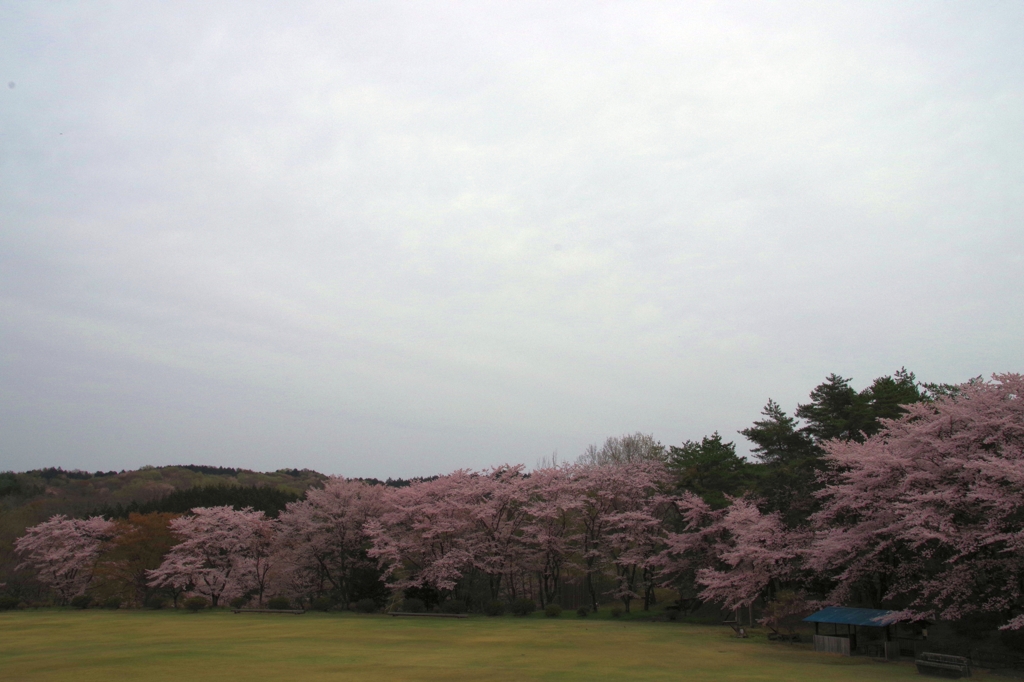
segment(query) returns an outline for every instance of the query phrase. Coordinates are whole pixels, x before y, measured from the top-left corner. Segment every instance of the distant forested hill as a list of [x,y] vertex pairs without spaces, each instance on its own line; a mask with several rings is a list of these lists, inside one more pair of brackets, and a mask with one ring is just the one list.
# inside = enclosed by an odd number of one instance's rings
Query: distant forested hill
[[185,466],[147,467],[135,471],[105,472],[65,471],[56,467],[19,473],[9,472],[0,473],[0,583],[17,579],[14,568],[18,561],[13,552],[13,542],[28,527],[46,520],[55,514],[82,516],[93,514],[123,516],[132,511],[168,511],[183,512],[195,506],[231,505],[260,507],[273,515],[289,501],[299,499],[311,486],[320,486],[327,476],[311,470],[284,469],[267,473],[232,468],[189,465]]
[[[198,465],[146,467],[133,471],[90,472],[49,468],[23,472],[0,472],[0,585],[26,579],[15,570],[18,560],[13,551],[13,542],[29,527],[47,520],[56,514],[78,517],[100,515],[109,518],[124,518],[133,512],[143,513],[158,512],[187,513],[191,508],[228,505],[236,508],[251,507],[275,517],[289,502],[301,499],[310,487],[321,487],[328,476],[308,469],[284,469],[265,473],[243,469]],[[361,480],[371,484],[401,487],[409,485],[410,481],[390,478],[385,481],[370,478]]]

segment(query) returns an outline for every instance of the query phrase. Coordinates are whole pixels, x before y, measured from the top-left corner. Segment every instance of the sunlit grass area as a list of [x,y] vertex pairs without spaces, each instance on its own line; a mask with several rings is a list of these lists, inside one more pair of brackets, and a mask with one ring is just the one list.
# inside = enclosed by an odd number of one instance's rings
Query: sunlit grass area
[[312,613],[303,615],[233,614],[229,612],[117,611],[42,610],[0,613],[0,680],[29,680],[268,681],[279,680],[543,680],[825,680],[829,682],[909,679],[918,677],[911,663],[885,663],[813,653],[807,646],[770,643],[760,636],[740,641],[727,629],[676,623],[648,623],[566,617],[423,619]]

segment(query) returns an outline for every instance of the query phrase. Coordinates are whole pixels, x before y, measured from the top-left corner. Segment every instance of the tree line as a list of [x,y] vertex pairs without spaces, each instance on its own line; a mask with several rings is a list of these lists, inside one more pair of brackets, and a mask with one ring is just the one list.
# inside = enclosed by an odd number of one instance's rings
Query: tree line
[[741,433],[754,444],[755,461],[744,460],[719,434],[668,448],[642,434],[611,439],[566,465],[552,461],[528,473],[520,464],[457,472],[399,487],[334,477],[301,499],[287,501],[276,518],[250,507],[198,506],[186,514],[134,513],[125,519],[57,517],[29,529],[15,544],[24,564],[64,602],[87,591],[120,590],[125,599],[140,604],[151,595],[198,595],[215,605],[228,602],[261,604],[272,595],[305,604],[328,602],[345,606],[357,600],[416,594],[482,608],[487,603],[525,598],[552,603],[568,583],[582,586],[593,609],[610,597],[627,608],[651,606],[655,587],[675,587],[681,594],[731,610],[759,608],[765,615],[824,603],[889,608],[906,618],[955,620],[976,613],[994,614],[1005,629],[1024,628],[1024,406],[1021,375],[1004,374],[955,386],[920,384],[904,370],[856,392],[848,380],[832,374],[791,417],[770,400],[758,421]]
[[271,486],[253,485],[247,486],[216,484],[215,485],[195,486],[181,490],[175,490],[155,500],[143,502],[137,501],[102,506],[87,515],[88,517],[99,516],[109,519],[127,519],[133,514],[142,515],[158,513],[185,514],[198,507],[228,506],[236,509],[249,508],[264,512],[268,517],[275,518],[290,503],[300,499],[300,495],[293,491]]

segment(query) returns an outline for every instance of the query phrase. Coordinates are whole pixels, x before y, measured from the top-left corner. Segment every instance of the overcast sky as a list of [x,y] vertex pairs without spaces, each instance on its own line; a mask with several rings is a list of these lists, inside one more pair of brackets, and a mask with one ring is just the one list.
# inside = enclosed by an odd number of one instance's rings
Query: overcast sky
[[187,462],[272,470],[293,466],[352,476],[410,476],[558,456],[570,459],[608,436],[643,430],[669,445],[718,431],[748,450],[738,431],[753,422],[770,396],[790,412],[831,371],[853,378],[856,389],[905,365],[923,380],[958,382],[983,373],[1024,370],[1024,2],[773,3],[509,2],[64,3],[0,1],[0,470],[58,466],[96,471]]

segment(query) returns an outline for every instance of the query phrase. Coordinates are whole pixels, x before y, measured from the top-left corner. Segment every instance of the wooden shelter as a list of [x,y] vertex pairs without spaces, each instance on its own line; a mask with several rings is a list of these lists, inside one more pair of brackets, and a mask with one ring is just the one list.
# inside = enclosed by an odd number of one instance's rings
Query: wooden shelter
[[806,622],[814,623],[815,630],[814,639],[815,650],[830,653],[837,653],[848,656],[858,651],[863,642],[858,642],[858,635],[863,635],[862,639],[883,640],[879,651],[887,658],[897,658],[899,654],[899,646],[897,640],[896,624],[891,618],[893,612],[887,610],[844,607],[827,607],[803,619]]

